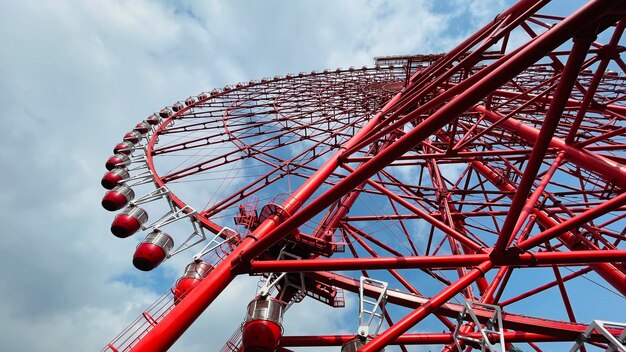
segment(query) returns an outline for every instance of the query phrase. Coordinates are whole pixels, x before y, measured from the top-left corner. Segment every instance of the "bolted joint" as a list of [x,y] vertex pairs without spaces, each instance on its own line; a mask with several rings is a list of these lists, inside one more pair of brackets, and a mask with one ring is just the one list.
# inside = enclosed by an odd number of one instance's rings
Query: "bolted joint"
[[576,342],[580,345],[582,345],[587,342],[589,338],[583,333],[580,333],[576,338]]
[[572,38],[573,43],[579,42],[586,43],[590,43],[596,40],[597,36],[595,32],[593,31],[588,30],[578,34]]
[[231,267],[230,271],[235,274],[242,274],[250,272],[252,260],[247,260],[244,255],[245,251],[241,251],[230,263]]
[[516,262],[519,258],[519,257],[522,252],[521,248],[515,247],[510,247],[502,251],[492,251],[489,253],[489,257],[492,263],[496,265],[505,265]]

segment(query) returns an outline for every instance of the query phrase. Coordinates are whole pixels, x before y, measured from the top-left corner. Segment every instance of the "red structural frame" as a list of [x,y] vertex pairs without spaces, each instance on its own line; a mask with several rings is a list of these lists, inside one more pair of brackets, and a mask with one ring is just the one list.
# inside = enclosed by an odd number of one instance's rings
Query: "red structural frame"
[[[626,4],[612,0],[593,0],[564,18],[538,14],[549,1],[521,0],[446,54],[379,58],[380,67],[282,77],[228,89],[194,103],[161,122],[147,146],[147,163],[159,187],[190,179],[219,166],[249,157],[268,167],[253,182],[192,216],[208,230],[217,234],[222,227],[215,217],[271,184],[293,174],[302,178],[297,188],[240,241],[230,254],[132,346],[132,351],[166,351],[238,275],[289,272],[306,273],[306,279],[358,293],[358,280],[332,271],[358,270],[368,275],[384,270],[402,289],[389,292],[388,303],[412,310],[398,319],[386,316],[388,326],[359,351],[377,351],[388,345],[439,344],[446,350],[455,350],[452,332],[462,306],[453,300],[459,297],[502,306],[506,343],[525,343],[539,351],[541,342],[576,341],[589,322],[578,322],[565,285],[594,272],[617,294],[626,295],[626,234],[612,229],[626,220],[626,126],[625,79],[608,71],[612,68],[626,69],[620,57]],[[556,320],[511,313],[507,307],[550,289],[558,289],[567,318]],[[158,166],[160,157],[221,143],[236,147],[164,173]],[[502,297],[514,270],[552,269],[555,279],[511,297]],[[410,254],[358,225],[378,221],[383,218],[399,225],[414,253]],[[315,159],[288,163],[271,153],[299,140],[287,139],[289,133],[315,143],[307,152],[323,151]],[[280,348],[341,345],[355,336],[327,336],[283,336]],[[342,113],[325,113],[305,123],[297,106],[315,106],[292,92],[304,87],[302,98],[318,87],[314,97]],[[425,296],[401,269],[418,269],[445,285],[437,294]],[[351,214],[364,193],[387,200],[389,214]],[[288,239],[294,248],[307,248],[307,257],[299,260],[278,260],[272,247]],[[428,174],[430,185],[408,184],[390,170],[405,166]],[[265,122],[252,120],[254,114],[240,115],[250,104],[284,126],[263,137]],[[415,334],[408,331],[433,314],[449,332]],[[330,244],[329,234],[340,234],[350,254],[329,258],[322,247]],[[428,224],[427,243],[415,243],[405,222],[418,219]],[[461,175],[451,180],[442,170],[442,165],[464,164]],[[323,224],[308,238],[298,232],[313,221]],[[508,47],[517,32],[529,37],[520,47]],[[188,205],[173,192],[169,199],[181,210]],[[461,330],[468,336],[478,337],[473,325],[466,322]],[[597,333],[588,342],[602,345],[606,341]],[[253,128],[259,129],[252,144],[245,139]],[[439,275],[441,270],[455,273],[453,281]],[[180,141],[162,144],[167,136],[180,136]],[[367,286],[365,294],[376,297],[378,290]],[[488,312],[476,312],[482,321],[490,318]],[[482,219],[479,228],[472,226],[471,219]],[[261,97],[273,94],[277,97],[269,103]],[[307,163],[324,159],[322,166],[311,166]],[[445,242],[451,254],[439,254]],[[609,38],[606,44],[598,43],[598,36]],[[220,122],[222,130],[207,127]],[[311,250],[311,240],[321,246]]]

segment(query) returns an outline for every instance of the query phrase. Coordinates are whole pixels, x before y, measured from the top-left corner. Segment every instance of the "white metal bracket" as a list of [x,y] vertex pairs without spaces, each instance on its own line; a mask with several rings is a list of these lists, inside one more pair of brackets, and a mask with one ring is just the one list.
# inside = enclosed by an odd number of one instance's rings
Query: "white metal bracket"
[[154,177],[151,171],[149,169],[138,174],[125,179],[121,181],[121,182],[125,184],[129,187],[133,187],[139,185],[154,182]]
[[[193,218],[191,217],[197,213],[192,207],[186,206],[180,209],[171,209],[159,219],[149,225],[145,226],[144,230],[149,228],[158,229],[162,227],[170,224],[179,220],[186,218]],[[196,227],[194,223],[194,229]]]
[[[459,342],[461,340],[475,343],[481,345],[481,351],[500,352],[505,352],[505,345],[502,318],[502,312],[500,306],[471,301],[465,301],[463,310],[459,315],[459,317],[456,328],[453,335],[455,343],[459,351],[463,350]],[[463,336],[462,332],[460,331],[465,319],[468,314],[474,324],[482,335],[481,339],[472,338],[467,336]],[[477,306],[494,312],[492,316],[484,326],[480,322],[474,311]],[[490,334],[498,336],[499,349],[495,344],[491,344]]]
[[[150,229],[157,230],[164,226],[165,226],[185,218],[189,218],[193,228],[193,231],[185,241],[175,249],[168,254],[167,259],[206,240],[206,236],[203,228],[194,217],[197,213],[193,208],[186,206],[177,210],[168,198],[168,202],[170,206],[170,210],[157,220],[150,224],[140,227],[144,230]],[[163,187],[141,198],[139,203],[151,201],[165,196],[170,191],[160,191]]]
[[[598,320],[594,320],[589,326],[585,332],[581,334],[581,336],[570,350],[570,352],[575,352],[580,350],[594,331],[601,333],[609,342],[606,352],[616,352],[614,351],[626,352],[626,323],[620,323]],[[608,331],[607,327],[622,329],[622,331],[617,337]]]
[[[147,162],[147,156],[146,158],[147,153],[146,146],[142,144],[142,139],[146,137],[142,137],[138,143],[133,145],[132,152],[130,156],[129,154],[130,160],[126,164],[129,171],[133,171],[143,169],[148,169]],[[133,167],[129,167],[133,164],[140,164]]]
[[[368,278],[361,276],[360,280],[359,295],[359,323],[358,334],[361,338],[365,338],[377,335],[380,328],[383,322],[385,310],[385,305],[387,298],[388,283],[386,282]],[[364,285],[374,286],[379,288],[380,292],[376,300],[370,300],[365,297],[364,292]]]
[[[304,275],[303,273],[295,274],[289,274],[285,272],[281,273],[270,273],[263,283],[260,288],[258,294],[263,297],[267,296],[271,293],[271,289],[275,287],[280,281],[284,279],[283,288],[292,287],[301,292],[305,292],[306,288],[305,289]],[[288,259],[295,260],[301,260],[301,257],[282,250],[281,251],[278,256],[278,260]],[[284,291],[276,298],[282,301],[283,296],[285,291]],[[291,299],[285,310],[294,302]],[[297,281],[293,281],[294,275],[298,275]]]
[[179,246],[175,249],[169,254],[168,253],[168,258],[190,248],[206,240],[206,236],[204,232],[203,227],[192,217],[196,212],[194,211],[190,213],[185,215],[190,219],[194,230],[190,236]]
[[[135,155],[131,157],[129,161],[123,164],[123,165],[127,167],[128,171],[134,171],[144,169],[148,168],[147,167],[147,160],[145,155]],[[130,166],[134,164],[140,164],[133,167]]]
[[[193,261],[199,261],[202,257],[215,250],[221,246],[225,243],[231,240],[240,236],[236,231],[231,229],[227,227],[223,227],[198,253],[193,256]],[[222,235],[227,236],[222,240]]]
[[[138,205],[150,202],[165,197],[170,193],[169,189],[164,186],[159,188],[146,194],[130,202],[129,204]],[[168,197],[168,202],[172,211],[173,211],[173,206]]]

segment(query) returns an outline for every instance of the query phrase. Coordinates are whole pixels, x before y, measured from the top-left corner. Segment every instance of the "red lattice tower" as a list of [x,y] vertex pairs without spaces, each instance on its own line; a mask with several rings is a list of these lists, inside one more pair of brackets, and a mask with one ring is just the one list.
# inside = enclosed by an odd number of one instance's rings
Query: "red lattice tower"
[[[626,5],[623,1],[595,0],[563,17],[538,14],[549,1],[520,1],[446,54],[376,58],[376,67],[307,73],[244,83],[192,97],[154,114],[127,136],[108,163],[103,185],[111,189],[102,202],[110,211],[124,208],[111,227],[118,237],[128,237],[141,228],[149,233],[134,255],[135,266],[150,271],[163,260],[194,245],[206,243],[176,286],[102,351],[159,351],[168,349],[238,275],[263,275],[260,291],[252,294],[246,323],[222,351],[290,351],[306,346],[343,346],[342,351],[410,350],[412,345],[439,345],[439,349],[541,350],[561,341],[590,349],[619,350],[626,336],[623,325],[587,320],[589,310],[601,316],[610,311],[626,312],[626,118],[624,64],[621,58]],[[282,316],[291,305],[311,297],[336,308],[344,307],[343,291],[374,307],[360,311],[385,322],[382,327],[361,323],[356,335],[282,336]],[[168,233],[167,226],[189,219],[193,234]],[[149,224],[146,208],[158,201],[168,206]]]

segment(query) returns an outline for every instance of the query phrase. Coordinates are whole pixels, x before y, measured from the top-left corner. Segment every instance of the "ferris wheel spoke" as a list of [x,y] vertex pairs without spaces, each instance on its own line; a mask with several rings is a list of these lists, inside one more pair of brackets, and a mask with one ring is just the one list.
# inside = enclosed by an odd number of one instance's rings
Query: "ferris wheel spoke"
[[[385,170],[381,170],[378,174],[378,176],[383,176],[389,181],[385,181],[380,177],[378,183],[385,186],[390,185],[402,191],[401,197],[414,201],[423,208],[428,210],[429,209],[433,210],[436,209],[436,202],[425,196],[425,192],[422,191],[413,187],[408,187],[407,183],[400,180],[390,173]],[[430,187],[429,189],[423,191],[435,191],[435,187]],[[419,171],[423,173],[424,168],[422,166]]]
[[[377,298],[382,288],[372,284],[363,288],[358,276],[389,282],[388,309],[380,317],[389,326],[360,350],[374,352],[389,344],[410,344],[439,343],[456,350],[456,328],[469,339],[487,326],[493,315],[488,309],[476,309],[477,322],[459,316],[470,302],[501,306],[505,343],[527,342],[534,350],[544,349],[543,342],[574,341],[589,328],[587,311],[580,309],[581,291],[595,297],[584,302],[595,309],[608,294],[611,301],[624,298],[626,224],[626,143],[624,78],[609,69],[625,68],[621,59],[624,5],[608,0],[594,0],[568,16],[543,16],[535,12],[550,1],[520,1],[446,54],[375,58],[376,67],[280,76],[230,86],[173,106],[171,115],[162,110],[147,137],[145,159],[158,187],[167,191],[166,199],[174,209],[204,209],[191,215],[192,223],[216,233],[235,222],[237,239],[225,244],[218,265],[164,315],[138,342],[136,352],[167,349],[198,315],[242,273],[277,278],[278,293],[270,295],[288,307],[307,296],[334,307],[344,304],[342,290]],[[354,335],[284,336],[267,350],[342,344],[354,339]],[[410,329],[440,330],[443,325],[445,333],[409,334]],[[592,333],[589,341],[609,347],[600,333]],[[204,192],[185,199],[196,185]],[[610,40],[606,45],[595,42],[591,35]],[[531,309],[551,298],[551,307]],[[266,297],[260,292],[254,303]],[[289,280],[301,278],[299,286]],[[478,345],[462,345],[469,350]]]
[[[154,149],[153,154],[156,155],[194,148],[199,148],[214,144],[219,144],[233,141],[234,137],[230,137],[224,138],[225,133],[220,126],[213,126],[211,127],[204,127],[193,132],[201,131],[204,132],[211,130],[215,131],[214,133],[209,135],[187,140],[179,143],[166,145]],[[266,125],[266,123],[254,123],[250,124],[244,124],[239,128],[235,129],[235,132],[243,133],[243,132],[260,128]],[[188,131],[182,129],[185,126],[181,126],[180,132],[171,132],[168,134],[188,133]]]
[[[228,156],[236,156],[240,151],[245,153],[252,157],[262,154],[268,155],[272,151],[300,142],[300,139],[288,138],[289,140],[280,143],[280,138],[290,136],[290,131],[285,131],[278,134],[274,134],[269,137],[256,141],[251,144],[246,144],[239,147],[239,150],[235,150],[222,156],[213,158],[187,167],[172,173],[162,176],[167,183],[182,177],[186,177],[198,173],[206,172],[224,164],[214,163],[219,160],[225,159],[225,163],[231,163],[246,157],[242,155],[229,160]],[[196,141],[189,141],[170,146],[166,149],[160,149],[154,153],[159,154],[184,150],[200,147],[211,144],[208,139],[204,139],[203,143],[196,145],[188,145]],[[324,144],[323,140],[319,138],[329,132],[325,130],[321,130],[318,135],[314,134],[309,136],[310,140],[316,140],[316,144],[314,147]],[[265,147],[266,144],[278,139],[279,143],[275,144],[270,147]],[[233,137],[222,141],[233,141],[237,138]],[[214,164],[209,167],[206,166],[210,164]],[[257,146],[263,149],[256,149]]]
[[257,178],[246,185],[241,187],[235,192],[223,197],[222,200],[203,210],[200,215],[208,218],[230,207],[251,195],[265,188],[270,186],[282,178],[284,174],[278,172],[282,170],[279,166],[273,170]]
[[[399,217],[399,213],[398,209],[394,203],[391,199],[388,199],[388,202],[390,206],[391,206],[393,210],[393,214],[398,217],[398,223],[399,223],[404,237],[408,242],[410,246],[413,255],[417,255],[417,249],[410,235],[406,225],[402,218]],[[378,177],[379,182],[383,180],[382,179],[379,174]]]
[[563,279],[559,270],[557,266],[552,267],[559,291],[561,295],[561,298],[569,319],[569,321],[573,322],[577,322],[575,315],[569,296],[565,287]]
[[[266,143],[276,138],[276,135],[250,145],[246,145],[215,157],[211,158],[162,176],[162,179],[166,182],[170,182],[174,180],[204,172],[208,172],[221,166],[239,161],[249,157],[257,156],[262,153],[263,149],[255,151],[254,146],[259,144]],[[274,150],[299,142],[296,140],[292,140],[267,148],[263,148],[266,150]]]
[[[203,210],[200,215],[208,218],[230,207],[251,195],[256,193],[272,185],[283,178],[292,175],[298,176],[305,179],[310,175],[306,174],[297,174],[298,169],[308,169],[312,171],[316,170],[305,165],[291,164],[290,162],[286,168],[283,163],[275,165],[267,163],[264,159],[257,158],[258,160],[271,166],[273,168],[265,174],[246,184],[248,185],[240,186],[236,192],[227,196],[223,196],[222,201],[215,203],[210,207]],[[290,168],[290,165],[294,165],[294,168]]]
[[[220,128],[217,124],[218,116],[223,115],[222,108],[210,114],[203,114],[183,115],[176,119],[176,127],[172,126],[160,132],[161,135],[178,134],[192,132],[205,132],[212,129],[218,130]],[[259,111],[254,114],[250,113],[232,117],[234,119],[241,119],[252,116],[264,115],[268,115],[274,111],[272,109],[267,111]],[[262,121],[242,124],[242,130],[257,128],[263,125]],[[194,120],[205,120],[200,122],[194,122]],[[180,122],[188,122],[181,125]]]

